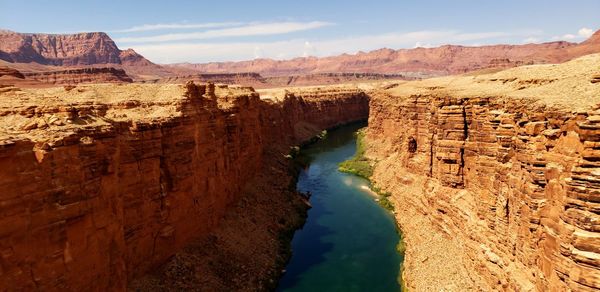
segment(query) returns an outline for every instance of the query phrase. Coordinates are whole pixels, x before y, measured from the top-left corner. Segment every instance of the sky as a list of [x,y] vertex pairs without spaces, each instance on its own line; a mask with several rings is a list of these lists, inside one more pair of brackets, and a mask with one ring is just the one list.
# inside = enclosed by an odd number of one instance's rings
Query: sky
[[519,0],[489,1],[485,0],[357,1],[352,0],[252,1],[187,1],[65,0],[41,1],[0,0],[0,28],[19,32],[42,33],[71,33],[93,31],[107,32],[121,49],[132,48],[152,61],[158,63],[230,61],[248,60],[260,58],[287,59],[306,56],[327,56],[386,48],[394,49],[437,46],[445,44],[478,45],[505,43],[516,44],[562,40],[580,42],[600,28],[600,0]]

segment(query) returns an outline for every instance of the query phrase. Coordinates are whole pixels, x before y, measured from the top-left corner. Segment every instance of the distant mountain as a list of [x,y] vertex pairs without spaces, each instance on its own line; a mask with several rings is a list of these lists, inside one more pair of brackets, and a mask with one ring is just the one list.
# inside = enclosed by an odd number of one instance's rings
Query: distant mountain
[[[52,84],[73,80],[79,82],[122,82],[130,77],[135,81],[158,82],[184,82],[189,79],[269,87],[285,85],[308,85],[366,81],[376,79],[408,79],[462,73],[489,68],[505,68],[528,64],[549,63],[560,63],[583,55],[600,52],[600,30],[582,43],[560,41],[538,44],[512,45],[468,46],[446,45],[434,48],[422,48],[393,50],[385,48],[366,53],[362,52],[322,58],[310,57],[285,60],[260,59],[240,62],[217,62],[202,64],[187,63],[166,65],[154,64],[132,49],[120,50],[107,34],[100,32],[69,34],[31,34],[0,30],[0,65],[5,66],[4,71],[15,69],[29,80],[39,80]],[[7,73],[3,79],[21,80]],[[105,69],[93,70],[79,70],[90,67]],[[126,74],[113,70],[105,68],[123,69]],[[99,78],[94,80],[95,73]]]
[[[39,34],[19,33],[8,31],[0,31],[0,59],[12,63],[34,63],[43,65],[69,67],[110,66],[124,69],[129,75],[148,75],[159,76],[171,73],[160,66],[151,62],[131,49],[122,51],[106,33],[100,32],[69,34]],[[57,70],[51,68],[47,70]]]
[[488,68],[501,68],[512,67],[526,64],[549,63],[560,63],[583,55],[600,52],[600,30],[587,40],[581,43],[574,43],[561,41],[538,44],[473,46],[446,45],[434,48],[422,48],[393,50],[384,48],[366,53],[360,52],[354,55],[346,54],[337,56],[320,58],[314,57],[297,58],[289,60],[258,59],[249,61],[233,62],[215,62],[200,64],[183,63],[168,65],[172,67],[192,69],[201,72],[225,73],[246,72],[255,72],[267,76],[299,75],[307,74],[341,72],[348,73],[352,72],[390,74],[403,74],[411,72],[417,72],[438,75],[444,75],[461,73]]

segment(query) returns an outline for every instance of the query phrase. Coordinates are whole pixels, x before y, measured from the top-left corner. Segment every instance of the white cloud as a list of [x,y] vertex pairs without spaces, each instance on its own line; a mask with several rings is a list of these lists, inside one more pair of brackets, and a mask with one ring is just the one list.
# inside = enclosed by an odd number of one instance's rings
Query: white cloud
[[308,41],[305,41],[304,46],[304,48],[302,56],[305,57],[311,56],[315,55],[316,51],[314,46]]
[[238,27],[210,30],[199,32],[166,34],[144,37],[128,37],[116,38],[115,41],[123,43],[136,43],[159,42],[164,42],[188,40],[200,40],[213,38],[234,37],[255,36],[274,35],[314,29],[326,26],[333,25],[332,23],[320,21],[313,21],[311,22],[285,22],[263,23],[253,23]]
[[554,41],[563,40],[569,40],[582,39],[589,38],[594,32],[593,30],[589,28],[584,27],[580,29],[579,29],[577,33],[575,34],[565,34],[561,36],[554,36],[550,39]]
[[578,35],[581,37],[583,37],[587,38],[591,37],[594,32],[592,29],[583,27],[585,28],[581,28],[578,32]]
[[267,58],[284,59],[310,55],[321,56],[327,56],[379,49],[384,47],[397,48],[410,48],[417,44],[429,46],[437,46],[447,44],[455,44],[472,45],[476,43],[498,43],[498,39],[514,37],[524,37],[536,34],[529,31],[509,33],[505,32],[493,32],[467,33],[456,31],[418,31],[403,33],[391,33],[326,40],[317,40],[297,39],[269,42],[226,42],[204,43],[182,43],[144,44],[132,46],[135,50],[151,60],[160,63],[194,62],[230,61],[250,60],[258,56]]
[[255,46],[254,49],[254,59],[258,59],[263,57],[263,52],[261,47],[259,46]]
[[120,33],[133,32],[139,32],[160,30],[179,29],[193,29],[210,28],[225,27],[241,25],[244,23],[238,22],[215,22],[213,23],[197,23],[193,24],[189,23],[180,23],[158,24],[146,24],[132,27],[124,29],[113,30],[108,32]]
[[432,45],[428,43],[424,44],[422,42],[418,41],[417,41],[414,46],[413,48],[429,48],[433,47]]
[[524,38],[523,43],[529,44],[532,43],[537,43],[541,42],[541,39],[537,37],[529,37],[525,39]]

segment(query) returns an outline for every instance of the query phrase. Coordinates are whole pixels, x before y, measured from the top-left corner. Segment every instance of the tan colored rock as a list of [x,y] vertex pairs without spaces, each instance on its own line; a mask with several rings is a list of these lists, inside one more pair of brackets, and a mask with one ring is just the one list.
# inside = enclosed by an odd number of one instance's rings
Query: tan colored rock
[[40,119],[37,119],[37,128],[42,129],[47,128],[49,126],[47,122],[42,118],[38,118]]
[[28,122],[23,126],[20,128],[25,131],[36,129],[38,126],[38,125],[37,121],[33,120]]

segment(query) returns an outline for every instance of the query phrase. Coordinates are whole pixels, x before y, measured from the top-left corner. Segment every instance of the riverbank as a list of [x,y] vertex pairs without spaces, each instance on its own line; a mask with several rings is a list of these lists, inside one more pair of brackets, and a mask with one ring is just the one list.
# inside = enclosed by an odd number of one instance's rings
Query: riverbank
[[[352,157],[338,164],[338,171],[351,174],[364,178],[368,180],[372,177],[373,173],[374,162],[365,157],[366,146],[365,135],[366,127],[355,132],[356,142],[356,151]],[[384,208],[390,211],[394,212],[394,204],[389,199],[391,194],[382,190],[372,183],[368,186],[363,186],[370,194],[374,195],[376,201]]]
[[384,186],[386,191],[392,193],[390,199],[395,207],[394,217],[401,231],[404,244],[404,261],[402,267],[402,282],[408,291],[490,291],[495,290],[488,285],[475,273],[476,267],[473,262],[466,256],[463,244],[448,230],[441,230],[426,217],[433,215],[424,209],[422,199],[425,193],[424,189],[431,186],[432,182],[425,178],[394,168],[393,161],[379,161],[371,180],[378,185]]
[[[279,155],[264,167],[269,171],[260,171],[253,180],[249,181],[240,200],[225,216],[217,229],[208,236],[193,241],[158,270],[134,281],[128,289],[134,291],[224,291],[230,290],[241,291],[270,291],[274,289],[291,254],[290,244],[294,232],[303,226],[306,218],[306,213],[309,207],[296,190],[297,170],[292,161]],[[273,180],[273,176],[277,176],[278,180]]]

